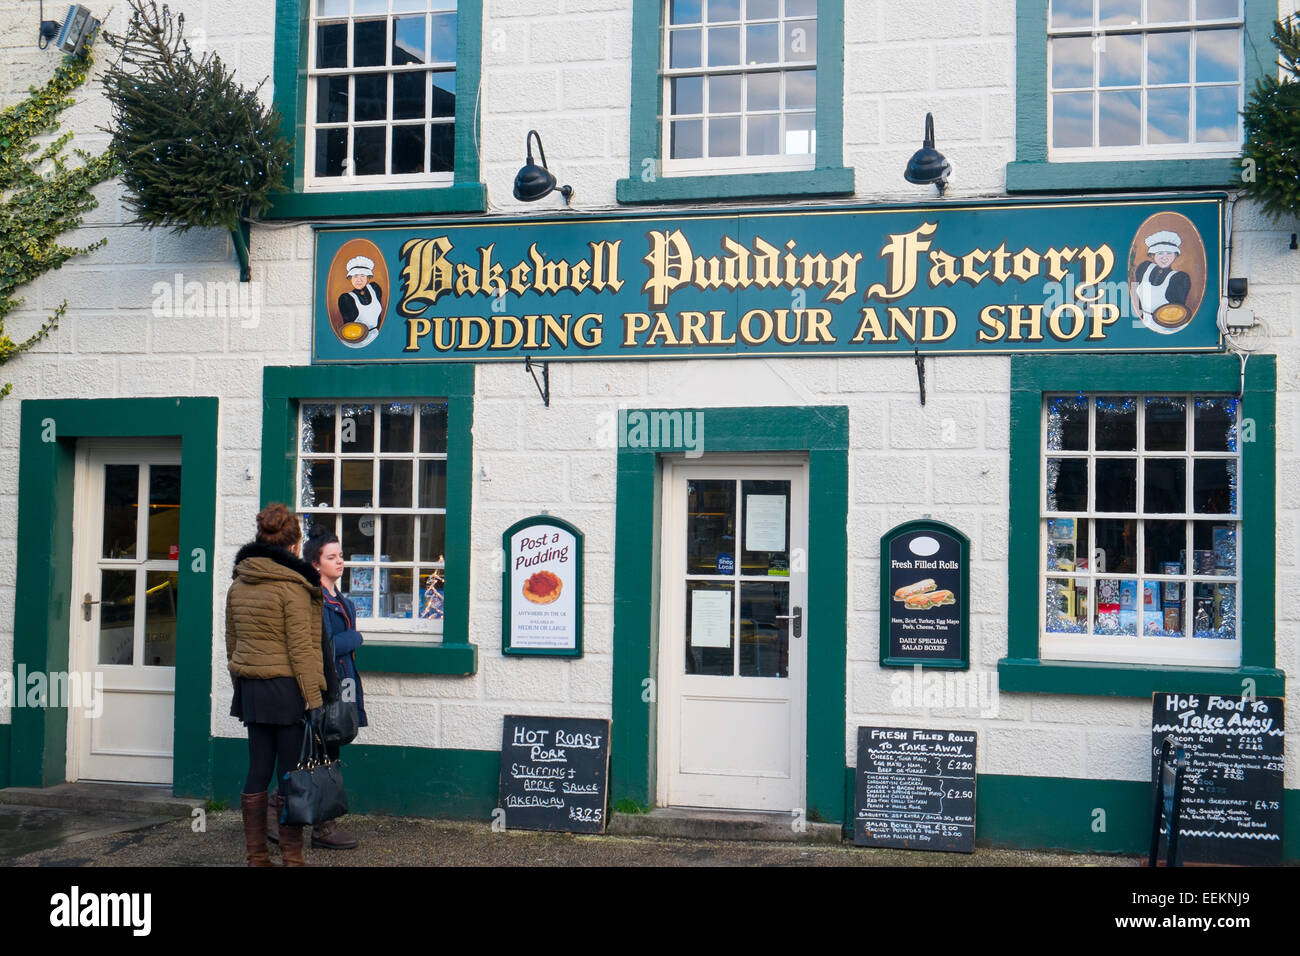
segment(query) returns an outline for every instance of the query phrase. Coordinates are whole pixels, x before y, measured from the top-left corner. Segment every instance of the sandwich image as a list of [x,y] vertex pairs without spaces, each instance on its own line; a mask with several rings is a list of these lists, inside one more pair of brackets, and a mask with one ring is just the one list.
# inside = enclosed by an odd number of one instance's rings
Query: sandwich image
[[936,589],[936,582],[932,579],[924,579],[915,583],[898,588],[894,593],[894,600],[903,602],[905,607],[913,609],[925,609],[955,603],[955,595],[948,589]]

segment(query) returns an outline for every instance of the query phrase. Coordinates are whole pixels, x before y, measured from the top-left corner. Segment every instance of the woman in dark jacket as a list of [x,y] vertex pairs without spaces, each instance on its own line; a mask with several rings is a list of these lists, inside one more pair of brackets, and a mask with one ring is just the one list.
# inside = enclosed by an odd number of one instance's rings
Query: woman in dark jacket
[[[355,701],[359,727],[368,726],[362,687],[353,653],[363,644],[363,637],[356,627],[356,612],[351,600],[337,588],[344,569],[341,545],[333,533],[324,533],[311,538],[304,547],[304,557],[319,572],[323,594],[323,618],[325,631],[333,642],[335,667],[343,699]],[[314,828],[312,839],[312,847],[330,849],[348,849],[357,847],[358,841],[331,820]],[[337,757],[337,747],[327,747],[332,758]]]

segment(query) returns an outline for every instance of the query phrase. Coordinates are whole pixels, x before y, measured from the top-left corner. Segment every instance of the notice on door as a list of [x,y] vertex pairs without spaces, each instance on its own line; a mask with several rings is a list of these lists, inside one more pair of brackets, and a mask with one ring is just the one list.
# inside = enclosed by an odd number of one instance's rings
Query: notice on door
[[745,550],[753,552],[782,552],[786,550],[787,496],[750,494],[745,496]]
[[549,516],[535,516],[516,523],[503,534],[504,568],[503,581],[503,654],[581,656],[583,568],[582,561],[583,535],[574,525]]
[[693,589],[691,593],[691,628],[689,639],[692,647],[706,647],[725,648],[731,645],[731,619],[732,591]]
[[881,540],[881,664],[885,666],[910,666],[918,663],[960,668],[968,667],[969,541],[960,531],[940,522],[926,520],[905,523],[887,532]]

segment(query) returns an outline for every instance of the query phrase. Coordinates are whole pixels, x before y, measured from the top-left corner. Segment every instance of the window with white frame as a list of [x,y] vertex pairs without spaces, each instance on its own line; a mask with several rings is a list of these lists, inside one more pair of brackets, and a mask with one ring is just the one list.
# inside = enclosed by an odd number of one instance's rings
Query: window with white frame
[[307,535],[329,530],[339,537],[346,568],[340,586],[356,606],[358,616],[370,629],[426,634],[442,632],[447,488],[447,402],[437,399],[364,401],[302,402],[299,411],[298,507]]
[[451,182],[454,165],[455,91],[457,35],[456,0],[311,0],[308,56],[307,155],[308,185],[320,188]]
[[1040,651],[1043,659],[1221,666],[1241,664],[1240,598],[1239,403],[1235,396],[1208,394],[1077,394],[1045,396],[1043,411],[1043,499],[1040,503]]
[[1241,0],[1051,0],[1048,19],[1049,155],[1055,160],[1236,156],[1242,140],[1239,112],[1243,101],[1244,20]]
[[664,3],[662,71],[664,114],[662,156],[666,175],[813,169],[816,149],[817,0],[668,0]]

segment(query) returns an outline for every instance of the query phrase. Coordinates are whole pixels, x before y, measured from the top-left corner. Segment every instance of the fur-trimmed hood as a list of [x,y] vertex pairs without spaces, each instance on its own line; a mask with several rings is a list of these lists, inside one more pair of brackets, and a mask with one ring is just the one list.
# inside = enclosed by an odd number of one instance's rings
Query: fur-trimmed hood
[[232,577],[245,579],[251,583],[272,578],[291,580],[279,568],[292,572],[304,579],[309,586],[320,588],[320,579],[318,571],[308,563],[282,547],[255,541],[242,546],[236,556]]

